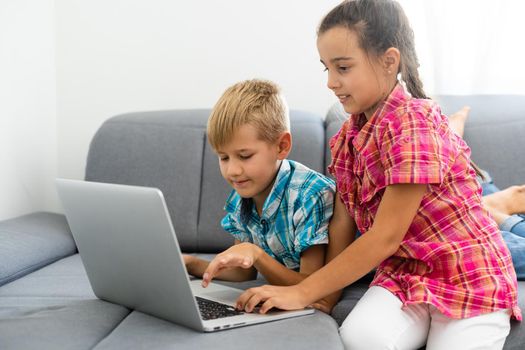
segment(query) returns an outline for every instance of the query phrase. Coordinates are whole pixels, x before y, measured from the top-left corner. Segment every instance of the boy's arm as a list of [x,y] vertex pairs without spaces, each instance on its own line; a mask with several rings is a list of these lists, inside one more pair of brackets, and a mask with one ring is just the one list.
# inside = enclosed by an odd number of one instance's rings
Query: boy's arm
[[307,249],[301,254],[300,267],[300,271],[298,272],[289,269],[271,257],[259,247],[253,247],[258,250],[254,266],[265,278],[270,284],[277,285],[293,285],[298,283],[323,266],[325,257],[325,244],[321,245],[314,245]]
[[[257,272],[254,268],[231,267],[223,270],[214,277],[221,280],[237,282],[251,280],[256,278]],[[201,279],[208,266],[210,262],[208,261],[191,255],[183,254],[184,261],[189,274]],[[235,240],[235,244],[239,244],[241,242],[239,240]]]
[[203,278],[203,286],[206,287],[211,280],[220,276],[222,279],[224,273],[231,269],[239,269],[244,270],[249,268],[254,269],[263,275],[270,284],[287,286],[298,283],[324,265],[325,245],[316,245],[309,248],[304,251],[301,256],[301,270],[298,272],[291,270],[274,259],[261,248],[254,244],[250,243],[240,243],[230,248],[217,256],[201,271]]

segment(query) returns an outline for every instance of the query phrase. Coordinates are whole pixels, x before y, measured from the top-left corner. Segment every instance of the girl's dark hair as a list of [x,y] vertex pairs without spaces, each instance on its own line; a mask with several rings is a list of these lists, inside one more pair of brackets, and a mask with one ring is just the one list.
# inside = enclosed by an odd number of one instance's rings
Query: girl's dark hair
[[419,66],[414,43],[414,35],[407,18],[402,8],[397,2],[390,0],[348,0],[343,2],[330,11],[323,19],[318,29],[318,36],[335,27],[344,27],[357,33],[360,46],[366,53],[378,56],[391,47],[398,48],[401,57],[399,71],[409,93],[416,98],[427,98],[417,70]]

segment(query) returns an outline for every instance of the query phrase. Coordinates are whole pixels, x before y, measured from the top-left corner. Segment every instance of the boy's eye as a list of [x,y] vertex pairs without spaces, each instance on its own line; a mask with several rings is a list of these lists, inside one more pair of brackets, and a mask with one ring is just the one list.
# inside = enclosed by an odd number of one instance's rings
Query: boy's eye
[[252,157],[251,153],[250,155],[240,155],[239,158],[243,160],[244,160],[248,159]]
[[219,160],[221,161],[225,161],[228,160],[228,157],[226,156],[219,156]]
[[328,68],[326,67],[324,67],[323,72],[327,72],[328,70]]

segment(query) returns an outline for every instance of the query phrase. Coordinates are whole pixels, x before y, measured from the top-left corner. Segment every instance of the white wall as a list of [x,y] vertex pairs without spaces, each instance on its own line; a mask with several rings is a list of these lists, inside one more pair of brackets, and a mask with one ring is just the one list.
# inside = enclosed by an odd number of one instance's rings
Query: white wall
[[0,220],[39,210],[56,210],[57,204],[53,181],[56,176],[57,162],[56,103],[54,49],[54,0],[1,0],[0,5]]
[[[224,89],[236,81],[255,77],[273,79],[281,85],[291,107],[323,114],[335,100],[325,85],[325,79],[315,46],[317,25],[324,14],[341,0],[221,0],[180,1],[171,0],[0,0],[0,220],[36,210],[59,210],[53,182],[54,176],[83,179],[89,142],[99,126],[109,117],[131,111],[179,108],[211,107]],[[468,22],[468,28],[499,20],[502,25],[488,27],[484,32],[472,30],[461,36],[460,46],[446,51],[441,44],[458,34],[455,28],[465,12],[470,13],[467,4],[436,7],[441,1],[401,0],[414,27],[427,93],[522,93],[524,75],[518,63],[522,56],[520,36],[517,2],[504,0],[493,17],[488,0],[484,0],[484,16],[477,22]],[[477,79],[462,76],[452,82],[450,76],[471,66],[473,61],[480,62],[473,73]],[[470,56],[460,51],[473,36],[476,41],[466,49]],[[446,32],[434,30],[437,22],[452,30]],[[480,90],[480,75],[492,90]],[[434,46],[441,48],[440,54],[448,59],[438,59]],[[488,43],[501,43],[496,51],[488,47]],[[516,67],[503,75],[501,68]],[[428,17],[434,17],[439,16],[429,25]]]
[[523,13],[525,13],[525,2],[513,0],[461,0],[398,0],[405,10],[415,34],[417,52],[421,65],[419,72],[423,80],[426,92],[430,94],[525,94],[525,70],[520,68],[525,54],[525,47],[522,43],[525,32],[523,28]]
[[339,0],[314,1],[294,0],[276,0],[256,1],[252,0],[202,1],[142,0],[111,1],[103,0],[57,0],[57,80],[58,102],[58,172],[61,177],[83,178],[88,146],[93,134],[103,121],[116,114],[132,111],[180,108],[211,107],[226,87],[239,80],[256,77],[274,80],[280,84],[291,108],[301,109],[324,114],[334,99],[325,86],[325,78],[316,49],[316,28],[323,15],[339,2]]

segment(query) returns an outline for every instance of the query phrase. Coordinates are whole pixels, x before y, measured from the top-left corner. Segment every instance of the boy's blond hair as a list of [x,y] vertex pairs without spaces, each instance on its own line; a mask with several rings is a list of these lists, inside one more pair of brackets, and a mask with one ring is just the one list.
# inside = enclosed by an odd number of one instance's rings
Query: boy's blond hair
[[290,126],[288,108],[285,101],[281,95],[279,87],[270,81],[254,79],[240,82],[228,88],[216,103],[208,120],[207,129],[208,139],[212,147],[216,150],[228,143],[238,128],[243,125],[249,124],[255,127],[261,140],[274,143],[282,133],[290,130]]

